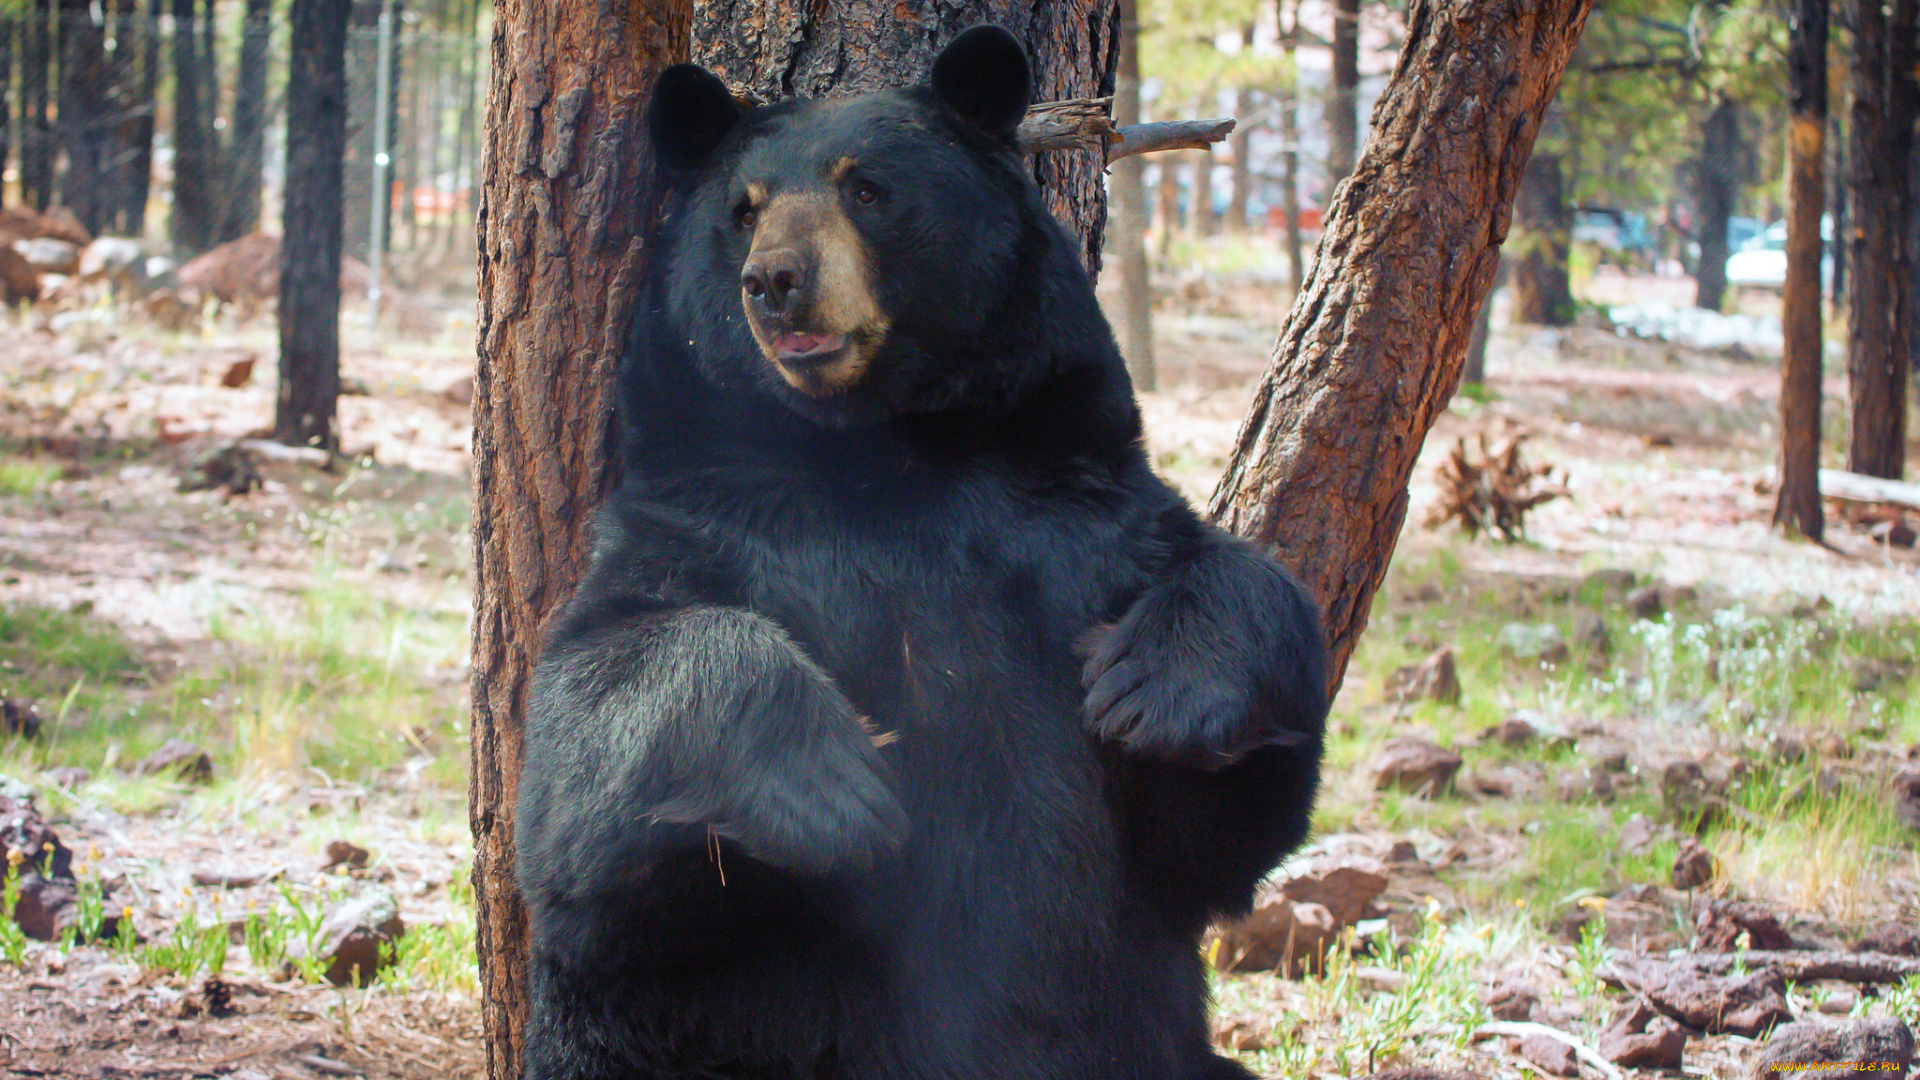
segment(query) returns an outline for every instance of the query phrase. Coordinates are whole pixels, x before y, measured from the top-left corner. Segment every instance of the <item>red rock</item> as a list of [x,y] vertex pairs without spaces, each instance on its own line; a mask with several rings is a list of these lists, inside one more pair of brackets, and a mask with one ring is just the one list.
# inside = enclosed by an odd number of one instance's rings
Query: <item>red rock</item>
[[1707,850],[1692,836],[1681,836],[1678,853],[1671,871],[1671,885],[1675,890],[1687,891],[1702,887],[1712,882],[1716,869],[1716,861],[1711,853]]
[[1630,1068],[1678,1070],[1681,1066],[1686,1040],[1686,1032],[1642,1000],[1634,999],[1619,1007],[1596,1038],[1596,1051],[1615,1065]]
[[1376,790],[1398,789],[1418,794],[1431,795],[1451,791],[1455,777],[1463,764],[1459,754],[1422,740],[1406,737],[1390,739],[1372,764]]
[[[1869,1075],[1882,1078],[1908,1075],[1914,1047],[1913,1033],[1899,1019],[1887,1018],[1839,1024],[1815,1022],[1790,1023],[1775,1029],[1766,1044],[1758,1049],[1749,1062],[1752,1080],[1775,1080],[1796,1075],[1829,1077],[1851,1075]],[[1819,1071],[1781,1068],[1792,1065],[1810,1066],[1852,1062],[1854,1069]]]
[[1697,949],[1708,952],[1734,951],[1742,947],[1741,936],[1746,935],[1745,948],[1759,950],[1787,950],[1795,946],[1775,913],[1757,904],[1700,898],[1694,906]]
[[1453,650],[1442,647],[1416,664],[1397,669],[1388,677],[1385,691],[1389,698],[1401,702],[1432,700],[1451,705],[1457,705],[1461,699],[1462,693]]
[[1576,1077],[1580,1076],[1578,1055],[1570,1044],[1543,1034],[1534,1034],[1523,1038],[1518,1049],[1521,1056],[1547,1074],[1562,1077]]

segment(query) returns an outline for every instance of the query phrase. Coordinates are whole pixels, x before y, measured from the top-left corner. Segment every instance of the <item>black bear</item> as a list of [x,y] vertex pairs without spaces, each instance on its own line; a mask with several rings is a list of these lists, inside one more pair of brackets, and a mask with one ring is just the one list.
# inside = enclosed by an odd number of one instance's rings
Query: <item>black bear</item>
[[741,110],[717,77],[686,64],[662,73],[650,115],[652,141],[673,189],[621,372],[624,483],[600,515],[590,570],[546,641],[528,711],[518,811],[518,877],[533,925],[527,1077],[802,1080],[1219,1080],[1249,1075],[1209,1049],[1206,974],[1196,943],[1211,918],[1246,909],[1257,883],[1307,832],[1327,706],[1326,648],[1313,601],[1278,565],[1204,522],[1150,470],[1129,380],[1070,237],[1046,212],[1015,141],[1031,90],[1025,53],[1004,30],[976,27],[940,53],[926,87]]

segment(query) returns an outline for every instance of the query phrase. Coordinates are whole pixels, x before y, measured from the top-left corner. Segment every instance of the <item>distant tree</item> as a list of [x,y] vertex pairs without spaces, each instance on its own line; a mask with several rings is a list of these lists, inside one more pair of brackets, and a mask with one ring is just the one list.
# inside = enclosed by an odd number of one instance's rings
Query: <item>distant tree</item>
[[276,440],[338,450],[340,268],[342,256],[342,165],[346,135],[345,51],[350,0],[293,0],[289,14],[291,37],[287,106],[288,131],[299,133],[288,144],[279,318],[280,341],[279,386],[274,429]]
[[173,87],[173,182],[169,230],[173,243],[183,254],[206,251],[217,243],[220,221],[216,194],[218,149],[212,120],[217,84],[202,52],[196,29],[200,17],[194,0],[172,0],[173,26],[171,44]]
[[15,96],[11,91],[13,84],[13,53],[17,23],[10,7],[0,7],[0,87],[5,87],[8,91],[0,100],[0,176],[4,176],[13,150],[13,145],[10,138],[15,108]]
[[1284,241],[1290,268],[1290,284],[1296,291],[1305,279],[1304,248],[1301,225],[1300,163],[1298,114],[1300,97],[1297,57],[1300,35],[1300,0],[1278,0],[1279,36],[1284,58],[1276,109],[1279,133],[1283,148],[1281,154],[1281,208],[1284,215]]
[[1788,144],[1786,273],[1783,320],[1780,480],[1773,512],[1773,525],[1817,541],[1823,536],[1824,521],[1818,483],[1822,383],[1821,218],[1825,203],[1824,170],[1827,93],[1828,0],[1793,0],[1788,60],[1789,92],[1792,113]]
[[[1119,260],[1121,302],[1120,341],[1127,367],[1137,390],[1156,390],[1157,378],[1153,346],[1150,280],[1145,241],[1147,213],[1143,157],[1131,156],[1114,163],[1110,172],[1110,204],[1113,212],[1106,246],[1116,252]],[[1137,0],[1120,0],[1120,51],[1115,92],[1114,123],[1121,127],[1141,122],[1139,46],[1140,26]]]
[[1695,306],[1716,311],[1723,306],[1726,283],[1725,264],[1729,254],[1729,227],[1737,194],[1742,143],[1739,104],[1729,96],[1721,94],[1703,124],[1700,156],[1694,166],[1696,201],[1699,218],[1696,230],[1699,252]]
[[126,231],[137,236],[143,233],[152,177],[152,155],[159,87],[160,57],[160,0],[118,0],[119,18],[117,36],[128,39],[135,47],[127,52],[118,83],[127,99],[121,110],[126,178],[122,188],[126,199],[120,216]]
[[1328,165],[1330,188],[1351,173],[1356,159],[1359,133],[1358,105],[1360,77],[1359,68],[1359,44],[1360,0],[1335,0],[1330,39],[1331,79],[1325,113],[1329,140]]
[[1909,166],[1916,108],[1914,76],[1916,0],[1854,0],[1851,143],[1849,158],[1850,217],[1859,225],[1851,233],[1848,336],[1850,417],[1847,467],[1856,473],[1892,479],[1902,479],[1905,461],[1906,403],[1911,348],[1909,319],[1911,260],[1904,235],[1912,200]]
[[1559,156],[1536,152],[1525,171],[1513,209],[1513,219],[1518,235],[1512,271],[1513,322],[1565,327],[1573,322],[1573,305],[1568,264],[1571,244],[1572,208],[1566,197]]
[[52,0],[33,0],[20,8],[23,24],[21,43],[21,99],[19,180],[22,203],[43,211],[51,205],[54,191],[54,170],[56,151],[50,85],[53,73],[52,57],[57,38],[54,31],[57,11]]
[[230,130],[224,170],[227,180],[221,206],[222,220],[219,237],[223,242],[254,232],[259,226],[265,168],[267,91],[272,29],[272,0],[246,0],[240,35],[240,49]]

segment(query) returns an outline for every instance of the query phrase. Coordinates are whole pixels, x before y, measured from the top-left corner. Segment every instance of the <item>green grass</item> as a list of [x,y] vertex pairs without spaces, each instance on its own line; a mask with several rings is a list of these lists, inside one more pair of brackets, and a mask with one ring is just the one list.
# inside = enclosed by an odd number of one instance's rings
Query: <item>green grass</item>
[[0,459],[0,495],[33,495],[45,491],[61,473],[61,468],[56,465],[15,458]]

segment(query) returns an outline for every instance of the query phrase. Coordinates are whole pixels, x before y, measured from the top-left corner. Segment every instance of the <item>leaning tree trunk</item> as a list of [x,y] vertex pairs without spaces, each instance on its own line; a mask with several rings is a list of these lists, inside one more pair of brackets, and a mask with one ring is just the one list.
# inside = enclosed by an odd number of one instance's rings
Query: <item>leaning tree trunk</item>
[[1699,220],[1698,238],[1700,254],[1696,272],[1696,307],[1717,311],[1723,306],[1726,287],[1725,265],[1729,254],[1729,224],[1736,194],[1738,165],[1741,152],[1739,106],[1732,98],[1721,97],[1702,125],[1702,153],[1695,165],[1696,198]]
[[478,361],[474,389],[473,535],[475,563],[469,799],[483,1015],[490,1080],[518,1078],[527,1007],[525,917],[515,885],[513,813],[520,766],[523,709],[546,618],[567,596],[586,563],[588,514],[610,486],[615,459],[609,452],[614,369],[628,325],[644,232],[659,202],[648,186],[650,152],[644,140],[644,103],[660,70],[688,55],[689,0],[499,0],[494,9],[492,64],[476,230],[479,247]]
[[[1113,163],[1110,195],[1113,211],[1112,247],[1117,248],[1120,267],[1120,339],[1126,366],[1137,390],[1156,390],[1157,374],[1153,350],[1149,267],[1144,244],[1147,216],[1143,155],[1133,155]],[[1123,0],[1121,7],[1121,46],[1114,109],[1115,127],[1140,123],[1140,87],[1138,55],[1138,0]]]
[[1907,377],[1910,364],[1907,279],[1911,268],[1903,228],[1910,199],[1907,169],[1914,117],[1913,46],[1916,0],[1893,0],[1883,13],[1881,0],[1857,0],[1855,5],[1851,173],[1851,217],[1859,226],[1851,237],[1849,302],[1849,470],[1868,475],[1901,480],[1904,471]]
[[[1032,69],[1035,102],[1112,96],[1117,78],[1120,45],[1118,0],[1065,0],[1044,4],[996,0],[902,0],[882,6],[847,0],[716,0],[695,6],[693,58],[760,100],[866,92],[923,80],[939,47],[963,30],[983,22],[1000,24],[1026,45]],[[1053,214],[1081,236],[1089,270],[1098,272],[1106,215],[1103,182],[1104,163],[1091,152],[1050,152],[1035,156],[1034,171]]]
[[1566,199],[1558,156],[1544,154],[1534,157],[1525,172],[1511,214],[1519,235],[1512,271],[1513,322],[1551,326],[1569,326],[1574,319],[1569,267],[1571,244],[1572,211]]
[[289,14],[291,37],[287,125],[297,135],[288,146],[279,316],[280,352],[274,437],[283,443],[338,449],[340,271],[342,255],[341,163],[346,139],[345,54],[349,0],[293,0]]
[[1214,520],[1269,549],[1294,569],[1323,604],[1333,645],[1332,686],[1338,688],[1407,514],[1407,484],[1427,433],[1455,390],[1475,315],[1495,275],[1513,201],[1541,122],[1591,7],[1591,0],[1413,0],[1407,14],[1407,42],[1375,114],[1376,124],[1361,162],[1332,198],[1317,258],[1283,330],[1211,506]]
[[1822,370],[1821,219],[1825,201],[1824,171],[1827,83],[1828,0],[1793,0],[1787,68],[1791,114],[1788,143],[1787,231],[1784,293],[1781,410],[1781,467],[1772,525],[1818,541],[1823,535],[1824,519],[1818,484]]

